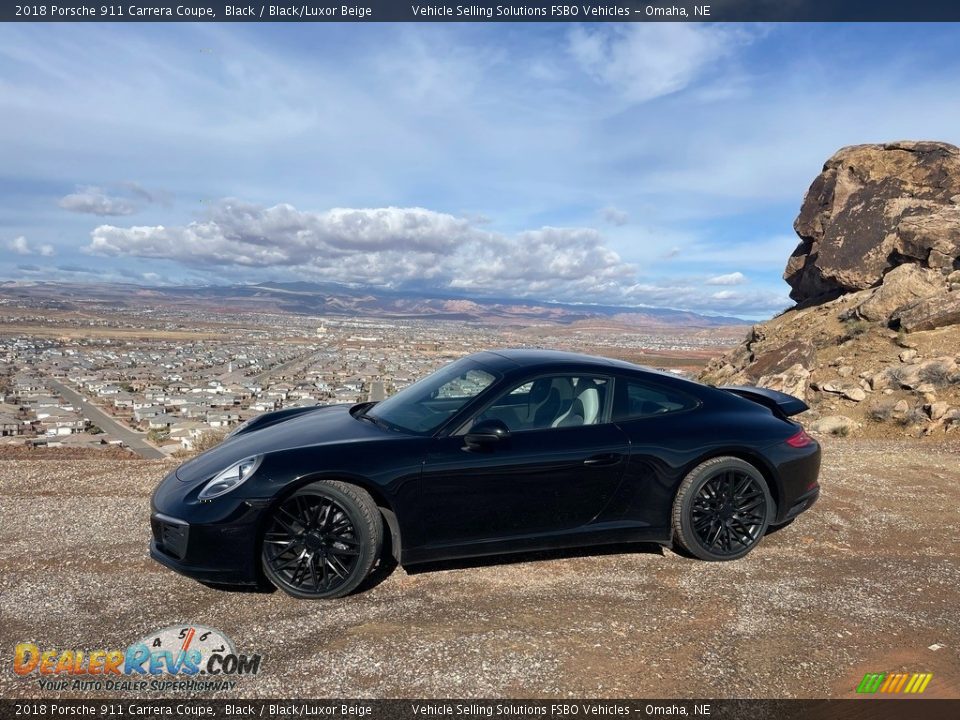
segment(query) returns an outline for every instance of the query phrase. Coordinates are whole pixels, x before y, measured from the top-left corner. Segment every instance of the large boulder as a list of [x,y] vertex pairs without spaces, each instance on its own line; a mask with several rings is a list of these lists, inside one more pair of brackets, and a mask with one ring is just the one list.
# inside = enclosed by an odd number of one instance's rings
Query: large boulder
[[798,302],[815,301],[847,292],[878,286],[889,270],[906,262],[947,271],[956,266],[960,253],[960,148],[941,142],[898,142],[845,147],[828,160],[810,187],[793,227],[802,240],[788,261],[784,277],[791,287],[791,297]]
[[902,329],[908,332],[925,331],[947,326],[960,324],[960,291],[948,291],[924,298],[899,309],[893,316],[893,320],[897,322]]
[[938,271],[924,269],[914,264],[905,264],[894,268],[885,275],[882,283],[858,308],[858,314],[863,318],[873,321],[886,321],[897,309],[923,298],[931,296],[943,291],[945,287],[942,274]]
[[810,409],[804,420],[813,430],[834,435],[865,434],[886,437],[890,434],[926,435],[960,430],[960,150],[950,144],[927,142],[900,142],[844,148],[828,161],[807,194],[794,226],[802,241],[788,262],[785,275],[798,304],[765,322],[754,325],[742,343],[709,363],[699,377],[711,384],[752,384],[785,392],[805,400]]
[[951,271],[960,251],[960,197],[953,196],[951,206],[943,207],[928,214],[923,213],[903,216],[896,229],[900,243],[899,248],[906,258],[920,258],[928,267]]
[[810,429],[818,433],[845,436],[858,428],[857,422],[845,416],[839,415],[830,415],[816,420],[810,425]]
[[803,400],[807,400],[810,371],[799,363],[792,366],[783,372],[760,377],[756,382],[757,386],[780,391]]
[[811,344],[793,340],[774,348],[754,355],[751,362],[746,371],[749,378],[755,382],[762,377],[782,373],[796,365],[803,367],[810,367],[817,356]]

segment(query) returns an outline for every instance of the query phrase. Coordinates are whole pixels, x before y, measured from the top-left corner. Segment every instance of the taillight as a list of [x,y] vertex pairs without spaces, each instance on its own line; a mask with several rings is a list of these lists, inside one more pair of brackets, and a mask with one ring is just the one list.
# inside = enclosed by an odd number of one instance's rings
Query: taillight
[[815,442],[802,428],[800,431],[786,440],[785,442],[792,447],[797,448],[803,448],[809,446]]

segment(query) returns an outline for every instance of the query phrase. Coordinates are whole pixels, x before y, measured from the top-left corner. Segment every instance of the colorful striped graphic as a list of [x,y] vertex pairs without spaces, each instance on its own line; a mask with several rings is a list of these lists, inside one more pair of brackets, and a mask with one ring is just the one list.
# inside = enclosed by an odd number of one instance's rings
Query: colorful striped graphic
[[862,694],[887,693],[919,694],[923,693],[933,676],[933,673],[867,673],[855,691]]

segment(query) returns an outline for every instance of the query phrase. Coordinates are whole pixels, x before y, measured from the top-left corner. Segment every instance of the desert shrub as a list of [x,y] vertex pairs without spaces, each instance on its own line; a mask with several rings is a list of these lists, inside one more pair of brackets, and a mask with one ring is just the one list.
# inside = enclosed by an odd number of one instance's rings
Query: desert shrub
[[871,419],[877,422],[888,422],[893,416],[893,403],[886,403],[884,404],[876,405],[869,410],[868,414]]
[[195,452],[203,452],[214,447],[222,442],[225,438],[228,432],[226,429],[213,429],[202,432],[193,442]]
[[925,423],[928,419],[927,415],[919,408],[915,407],[897,419],[897,423],[901,426],[906,427]]
[[946,362],[938,362],[926,365],[920,371],[920,377],[922,381],[929,383],[937,387],[942,387],[950,384],[953,380],[953,370]]
[[851,318],[844,321],[843,333],[840,338],[840,342],[846,342],[862,335],[869,331],[871,324],[866,321]]
[[886,369],[885,373],[891,382],[893,384],[897,387],[901,387],[908,374],[905,366],[901,365],[895,365]]

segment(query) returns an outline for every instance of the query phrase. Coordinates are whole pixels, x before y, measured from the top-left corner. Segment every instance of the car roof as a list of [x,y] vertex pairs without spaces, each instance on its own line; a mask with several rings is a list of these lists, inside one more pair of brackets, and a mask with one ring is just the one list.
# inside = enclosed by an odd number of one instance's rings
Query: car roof
[[509,348],[485,351],[472,355],[477,361],[505,370],[517,368],[532,369],[562,365],[567,366],[574,365],[608,370],[613,367],[634,371],[657,372],[652,369],[623,361],[614,359],[571,352],[545,349],[519,349]]
[[549,371],[555,368],[572,369],[585,369],[601,372],[627,371],[637,376],[646,376],[650,380],[661,379],[672,385],[681,385],[691,391],[710,389],[701,383],[670,372],[617,359],[564,351],[534,348],[505,348],[478,352],[467,357],[500,372],[511,375],[522,370]]

